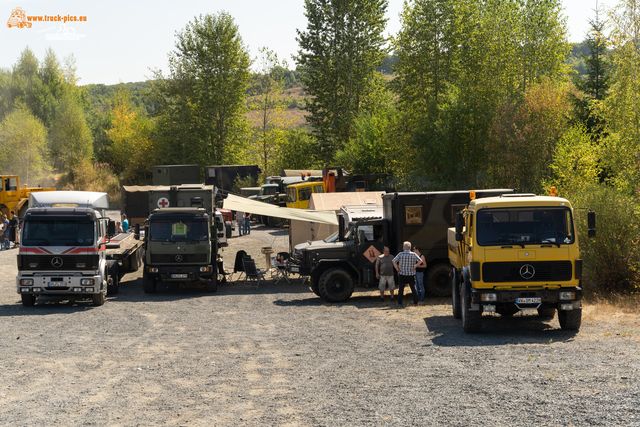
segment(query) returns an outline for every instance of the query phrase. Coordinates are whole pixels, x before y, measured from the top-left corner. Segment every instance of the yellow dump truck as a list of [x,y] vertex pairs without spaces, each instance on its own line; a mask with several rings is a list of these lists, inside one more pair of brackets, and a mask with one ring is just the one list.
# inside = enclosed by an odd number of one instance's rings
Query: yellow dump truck
[[[539,316],[549,319],[553,318],[557,309],[561,328],[567,330],[578,330],[581,324],[582,308],[582,289],[581,285],[582,269],[574,210],[568,200],[554,196],[556,190],[552,187],[551,196],[538,196],[531,194],[507,194],[497,197],[475,199],[475,192],[471,192],[471,201],[465,209],[456,214],[455,228],[448,229],[449,258],[453,267],[452,278],[453,312],[455,319],[461,319],[464,332],[472,333],[481,330],[483,312],[494,312],[506,317],[512,316],[520,310],[537,310]],[[595,237],[595,212],[588,212],[589,237]]]
[[55,191],[55,188],[45,188],[41,187],[29,188],[25,185],[20,189],[18,176],[14,175],[1,175],[2,188],[0,190],[0,211],[8,216],[9,220],[12,218],[11,211],[15,211],[19,217],[23,217],[28,207],[29,194],[33,192],[50,191]]

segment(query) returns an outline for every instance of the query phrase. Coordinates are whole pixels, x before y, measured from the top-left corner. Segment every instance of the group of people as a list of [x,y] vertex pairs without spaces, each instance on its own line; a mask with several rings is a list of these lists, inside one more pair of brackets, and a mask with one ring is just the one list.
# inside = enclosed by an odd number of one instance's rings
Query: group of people
[[376,277],[379,281],[379,288],[381,300],[384,301],[384,290],[388,287],[392,301],[394,297],[395,284],[394,269],[398,274],[398,292],[397,303],[399,307],[402,307],[402,303],[405,285],[408,284],[411,290],[414,304],[415,305],[424,300],[425,295],[424,282],[424,275],[427,265],[425,258],[417,247],[412,248],[411,243],[407,241],[403,243],[403,251],[394,257],[390,253],[389,247],[385,246],[381,255],[376,259],[375,266]]
[[117,221],[115,225],[116,225],[116,233],[124,233],[128,231],[129,227],[129,222],[126,215],[124,214],[121,216],[122,220],[121,222]]
[[236,213],[236,221],[238,226],[239,236],[250,234],[250,223],[251,213],[238,211]]
[[[10,222],[7,215],[3,213],[2,218],[2,222],[0,225],[0,232],[2,236],[2,242],[0,245],[0,250],[6,250],[10,249],[10,243],[11,243],[9,235],[10,226]],[[10,211],[12,216],[17,222],[17,217],[14,211]],[[16,241],[14,247],[18,245],[18,236],[16,232]],[[17,223],[16,226],[17,228]]]

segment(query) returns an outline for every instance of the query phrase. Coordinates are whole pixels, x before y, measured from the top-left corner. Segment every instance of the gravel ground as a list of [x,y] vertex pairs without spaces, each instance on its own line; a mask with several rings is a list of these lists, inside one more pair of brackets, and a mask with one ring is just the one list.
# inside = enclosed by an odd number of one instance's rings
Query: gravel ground
[[[451,315],[450,300],[430,300],[427,305],[398,310],[390,301],[380,302],[376,291],[358,292],[345,304],[325,304],[299,281],[262,284],[259,289],[242,289],[242,283],[230,281],[213,294],[206,294],[201,287],[165,286],[153,295],[143,293],[140,271],[123,277],[119,294],[108,298],[104,306],[94,307],[87,301],[40,298],[35,307],[23,307],[15,289],[17,249],[0,252],[0,425],[40,426],[71,425],[103,426],[318,425],[445,425],[464,426],[497,425],[640,425],[640,316],[611,311],[602,315],[596,306],[586,306],[580,333],[561,332],[557,320],[541,321],[536,316],[486,317],[481,334],[467,335]],[[232,269],[236,250],[244,249],[260,261],[262,245],[287,250],[287,232],[257,225],[249,236],[233,237],[224,253],[226,269]]]

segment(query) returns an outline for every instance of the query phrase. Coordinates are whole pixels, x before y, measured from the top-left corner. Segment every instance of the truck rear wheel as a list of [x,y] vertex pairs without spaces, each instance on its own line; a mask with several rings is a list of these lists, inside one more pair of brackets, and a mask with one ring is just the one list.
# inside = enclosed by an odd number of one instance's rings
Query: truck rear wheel
[[425,284],[428,292],[432,295],[438,297],[446,297],[452,294],[450,275],[452,268],[453,267],[449,264],[440,263],[442,264],[437,264],[429,268],[426,277],[426,282]]
[[558,319],[562,330],[573,330],[578,331],[581,325],[581,321],[582,309],[576,310],[558,310]]
[[107,284],[107,295],[113,295],[118,294],[119,290],[119,265],[116,261],[109,269],[109,278]]
[[539,317],[540,317],[546,320],[550,320],[554,318],[555,316],[556,308],[541,307],[537,309]]
[[471,311],[471,305],[467,291],[469,284],[470,283],[466,283],[463,288],[461,294],[462,322],[463,330],[468,333],[475,333],[481,331],[482,317],[482,311]]
[[519,310],[517,306],[514,304],[501,304],[496,307],[496,312],[502,316],[503,317],[511,317],[516,314]]
[[452,303],[453,315],[455,319],[460,319],[462,315],[461,304],[460,286],[459,279],[459,275],[458,270],[454,268],[452,272]]
[[319,280],[318,289],[321,297],[327,302],[344,302],[352,295],[354,288],[352,277],[347,271],[341,268],[332,268],[323,273]]
[[145,268],[145,273],[143,273],[143,289],[145,293],[155,293],[156,291],[156,281],[155,279],[148,276],[146,272],[146,266]]
[[21,297],[23,306],[35,306],[36,296],[35,294],[21,294]]
[[229,239],[232,237],[232,224],[230,221],[226,221],[225,224],[225,228],[226,238]]

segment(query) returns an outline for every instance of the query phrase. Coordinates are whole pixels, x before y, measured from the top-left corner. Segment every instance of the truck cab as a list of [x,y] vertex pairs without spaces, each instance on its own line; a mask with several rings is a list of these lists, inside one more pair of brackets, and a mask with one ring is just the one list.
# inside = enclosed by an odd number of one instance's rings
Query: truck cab
[[304,209],[308,208],[309,201],[312,193],[325,193],[325,186],[323,182],[304,182],[302,183],[292,184],[287,187],[287,202],[286,207],[291,208]]
[[[575,222],[575,211],[568,200],[552,196],[538,196],[531,194],[513,194],[496,197],[473,199],[463,211],[457,214],[456,226],[448,230],[449,257],[454,268],[452,278],[453,310],[454,317],[463,319],[463,328],[467,333],[480,331],[483,312],[495,312],[508,318],[521,310],[536,310],[541,317],[553,318],[557,309],[561,329],[576,330],[580,328],[582,307],[582,262],[579,251],[579,244]],[[590,221],[595,228],[595,214],[589,213]]]

